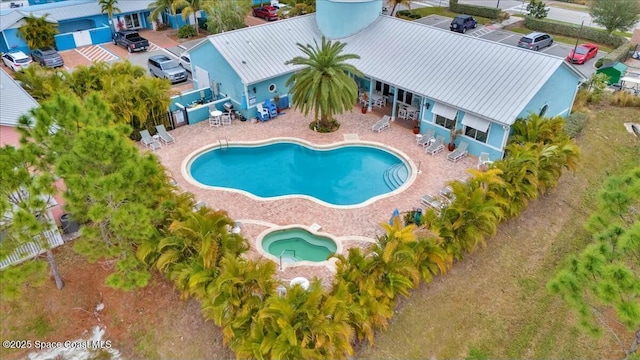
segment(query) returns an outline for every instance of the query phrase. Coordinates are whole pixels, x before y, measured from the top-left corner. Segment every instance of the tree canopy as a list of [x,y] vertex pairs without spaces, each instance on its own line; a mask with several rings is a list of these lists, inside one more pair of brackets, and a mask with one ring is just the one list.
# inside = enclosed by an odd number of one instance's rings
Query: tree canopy
[[617,0],[613,1],[609,0],[591,0],[589,8],[591,17],[593,18],[594,22],[606,28],[609,33],[613,32],[614,30],[627,31],[634,27],[638,20],[638,16],[640,13],[640,3],[636,0]]
[[27,45],[30,49],[34,49],[46,47],[55,47],[55,35],[58,34],[58,28],[57,24],[46,19],[49,14],[45,14],[41,17],[37,17],[31,14],[23,19],[26,23],[18,28],[18,35],[26,41]]

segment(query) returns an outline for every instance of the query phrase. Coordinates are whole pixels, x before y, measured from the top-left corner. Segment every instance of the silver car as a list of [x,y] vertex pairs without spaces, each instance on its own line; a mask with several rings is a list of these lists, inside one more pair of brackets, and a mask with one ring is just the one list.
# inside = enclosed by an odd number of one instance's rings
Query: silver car
[[530,49],[537,51],[542,48],[553,45],[553,38],[549,35],[545,33],[534,32],[524,36],[520,39],[518,43],[518,47]]
[[152,56],[148,59],[148,70],[152,76],[161,78],[165,78],[171,81],[171,83],[175,83],[185,81],[187,80],[187,74],[185,70],[175,61],[164,55],[158,55]]

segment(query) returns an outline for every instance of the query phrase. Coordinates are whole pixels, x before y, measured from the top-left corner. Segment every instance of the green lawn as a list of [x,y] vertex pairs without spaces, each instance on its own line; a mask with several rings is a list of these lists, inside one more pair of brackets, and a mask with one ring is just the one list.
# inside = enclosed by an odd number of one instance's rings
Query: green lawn
[[[555,42],[559,42],[572,45],[575,45],[576,41],[576,38],[567,36],[550,33],[553,37]],[[505,29],[510,31],[523,34],[528,34],[534,31],[523,26],[512,25]],[[601,51],[607,52],[611,52],[614,48],[611,47],[605,44],[598,44]],[[593,43],[593,41],[582,39],[583,40],[578,39],[578,43]]]
[[[622,123],[637,118],[637,108],[608,108],[595,112],[577,141],[583,153],[580,168],[574,173],[564,173],[559,186],[549,194],[531,203],[529,208],[521,217],[502,224],[497,235],[487,241],[488,245],[455,265],[450,273],[416,290],[398,307],[396,316],[388,331],[378,334],[375,347],[365,348],[356,355],[359,359],[398,359],[463,358],[473,353],[475,358],[560,359],[619,359],[625,357],[610,337],[595,339],[580,333],[575,326],[576,317],[559,298],[548,293],[545,285],[569,255],[582,249],[589,240],[582,226],[592,211],[596,193],[606,177],[637,165],[640,157],[640,142],[625,130]],[[630,338],[622,339],[624,346],[630,345]]]
[[[420,8],[412,9],[411,11],[424,17],[431,15],[438,15],[453,18],[458,14],[449,10],[448,8],[444,7],[422,7]],[[491,23],[491,19],[480,17],[474,16],[478,23],[484,25]]]

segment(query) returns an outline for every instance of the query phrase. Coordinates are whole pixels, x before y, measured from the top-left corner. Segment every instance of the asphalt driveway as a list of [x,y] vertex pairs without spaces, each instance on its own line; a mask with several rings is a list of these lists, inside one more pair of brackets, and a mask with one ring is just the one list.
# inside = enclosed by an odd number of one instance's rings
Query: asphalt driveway
[[[518,41],[522,36],[522,34],[502,29],[497,25],[493,25],[483,26],[479,25],[476,29],[471,29],[467,30],[466,34],[458,34],[461,36],[471,36],[505,44],[513,46],[517,46]],[[559,57],[564,58],[573,50],[575,44],[566,44],[555,41],[551,46],[540,50],[540,52]],[[449,26],[452,18],[445,17],[437,15],[432,15],[414,21],[424,24],[449,31]],[[583,65],[575,65],[575,68],[589,79],[596,70],[594,66],[596,61],[607,54],[604,52],[600,51],[595,58],[588,61]]]

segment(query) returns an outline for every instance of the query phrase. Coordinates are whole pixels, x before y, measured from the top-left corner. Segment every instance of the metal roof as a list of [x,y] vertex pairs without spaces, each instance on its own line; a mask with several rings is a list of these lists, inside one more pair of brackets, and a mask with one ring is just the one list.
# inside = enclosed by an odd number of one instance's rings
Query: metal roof
[[[101,14],[100,6],[98,2],[94,0],[69,0],[65,1],[15,8],[8,11],[4,11],[0,13],[0,31],[8,28],[15,27],[19,20],[32,14],[39,17],[48,14],[47,18],[56,21],[61,21],[82,18]],[[153,1],[147,0],[129,0],[122,1],[116,5],[120,10],[120,14],[146,10]]]
[[[456,33],[422,24],[381,15],[374,23],[356,34],[339,40],[347,43],[345,52],[358,54],[361,59],[350,61],[367,76],[476,115],[510,125],[540,89],[559,67],[564,66],[574,73],[579,81],[585,81],[583,77],[570,66],[564,63],[562,58]],[[322,35],[316,24],[314,14],[299,17],[210,36],[209,40],[235,70],[245,84],[251,84],[292,72],[299,68],[283,64],[294,57],[303,55],[295,43],[309,44],[320,40]]]
[[218,50],[240,77],[246,85],[292,72],[303,67],[297,66],[283,64],[294,57],[302,54],[295,43],[308,44],[315,40],[319,41],[322,35],[315,22],[315,14],[310,14],[261,25],[254,26],[210,36],[209,40]]
[[36,100],[31,97],[19,84],[4,71],[0,69],[0,104],[1,108],[0,113],[0,125],[7,126],[16,126],[21,115],[25,114],[31,109],[39,106]]

